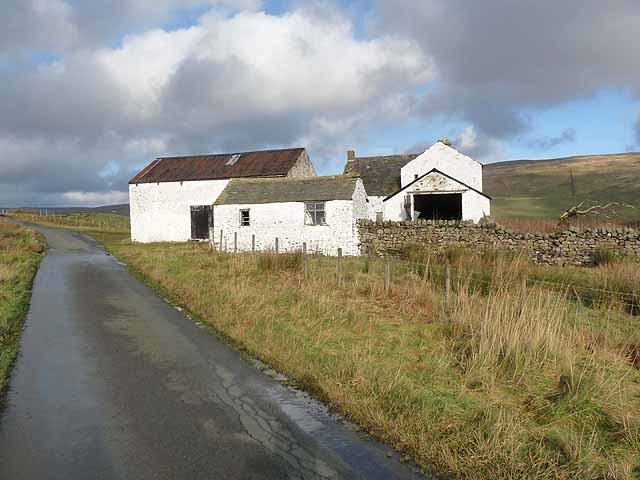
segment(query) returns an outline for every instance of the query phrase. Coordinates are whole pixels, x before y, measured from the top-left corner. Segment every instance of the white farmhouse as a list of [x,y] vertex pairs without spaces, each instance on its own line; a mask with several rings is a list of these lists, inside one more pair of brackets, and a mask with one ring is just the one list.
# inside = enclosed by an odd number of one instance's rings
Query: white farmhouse
[[482,192],[482,164],[464,155],[442,142],[438,142],[422,154],[416,155],[402,155],[379,157],[356,157],[353,151],[348,152],[348,159],[344,173],[356,173],[361,177],[369,197],[369,210],[368,217],[373,220],[391,220],[396,221],[425,219],[458,220],[478,222],[482,217],[490,215],[491,199]]
[[345,255],[358,255],[360,251],[356,221],[368,217],[367,195],[361,179],[353,175],[298,178],[246,179],[232,179],[214,204],[214,237],[223,249],[237,249],[241,251],[262,250],[276,250],[276,238],[278,243],[277,250],[283,252],[301,250],[305,242],[309,251],[335,256],[339,247]]
[[314,177],[316,173],[305,148],[180,157],[159,158],[153,161],[129,182],[129,190],[132,240],[138,242],[185,241],[192,239],[207,239],[214,222],[212,206],[232,178]]

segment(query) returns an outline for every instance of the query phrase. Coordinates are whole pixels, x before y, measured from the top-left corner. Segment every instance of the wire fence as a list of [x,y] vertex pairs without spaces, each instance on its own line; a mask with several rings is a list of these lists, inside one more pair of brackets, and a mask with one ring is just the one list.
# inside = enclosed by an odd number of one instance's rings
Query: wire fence
[[[556,293],[589,307],[615,307],[635,316],[640,315],[640,285],[629,285],[629,290],[624,291],[568,282],[560,282],[538,278],[524,267],[520,269],[508,265],[501,268],[495,267],[482,271],[455,265],[435,259],[427,262],[413,261],[392,257],[344,257],[340,248],[337,256],[328,256],[313,252],[308,252],[306,242],[301,249],[284,252],[279,250],[275,241],[276,248],[267,252],[261,252],[255,249],[245,253],[236,247],[218,253],[229,255],[260,255],[269,254],[301,256],[300,267],[305,277],[310,276],[316,277],[329,274],[336,279],[338,285],[344,285],[358,280],[358,275],[365,274],[383,284],[386,294],[399,282],[414,281],[430,282],[434,287],[443,291],[447,303],[455,292],[464,288],[471,291],[479,291],[487,295],[499,289],[503,290],[524,291],[537,288]],[[217,251],[213,244],[202,244],[202,250]]]

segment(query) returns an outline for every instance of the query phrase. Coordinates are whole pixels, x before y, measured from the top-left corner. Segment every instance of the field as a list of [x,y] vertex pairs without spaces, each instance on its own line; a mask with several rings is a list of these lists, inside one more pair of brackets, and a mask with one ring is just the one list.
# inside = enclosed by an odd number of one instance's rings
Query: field
[[31,230],[19,227],[15,224],[0,218],[0,394],[4,392],[7,386],[9,371],[18,351],[18,343],[24,321],[28,308],[32,282],[45,249],[45,243],[41,236]]
[[[566,209],[583,201],[636,203],[640,195],[640,184],[637,179],[640,168],[640,152],[614,155],[598,155],[539,161],[523,161],[503,162],[485,165],[484,170],[484,192],[493,197],[492,212],[497,218],[520,217],[556,218]],[[635,209],[626,209],[620,212],[623,220],[640,220],[640,205]]]
[[404,258],[390,263],[390,287],[385,290],[383,261],[369,258],[345,258],[342,277],[338,279],[336,259],[312,256],[305,261],[301,254],[225,254],[212,252],[203,244],[132,244],[124,233],[102,231],[79,226],[105,244],[110,251],[166,297],[183,306],[233,344],[289,376],[293,382],[351,418],[371,434],[390,443],[425,468],[467,479],[635,479],[640,473],[640,337],[637,326],[640,277],[636,263],[604,257],[598,267],[590,269],[565,269],[529,266],[523,259],[494,252],[447,251],[446,259],[451,263],[450,288],[447,298],[445,257],[431,257],[417,248],[406,250]]

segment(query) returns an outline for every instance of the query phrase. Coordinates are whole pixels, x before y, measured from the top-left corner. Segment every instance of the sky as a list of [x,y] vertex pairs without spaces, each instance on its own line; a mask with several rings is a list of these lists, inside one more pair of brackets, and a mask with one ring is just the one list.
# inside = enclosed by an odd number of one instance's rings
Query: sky
[[158,156],[247,151],[256,149],[306,147],[320,175],[342,172],[348,148],[363,156],[421,152],[440,138],[448,138],[457,149],[485,163],[516,159],[534,159],[640,150],[640,58],[635,47],[640,26],[640,3],[636,0],[539,0],[530,3],[511,0],[357,0],[353,1],[239,0],[0,0],[0,207],[39,206],[92,206],[127,202],[127,181],[142,167]]

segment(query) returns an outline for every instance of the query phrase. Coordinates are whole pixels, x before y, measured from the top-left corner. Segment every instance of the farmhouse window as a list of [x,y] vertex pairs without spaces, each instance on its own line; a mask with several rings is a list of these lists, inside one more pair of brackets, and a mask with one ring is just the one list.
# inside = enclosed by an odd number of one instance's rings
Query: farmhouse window
[[305,203],[305,223],[308,225],[325,225],[326,223],[325,203],[323,202]]
[[248,209],[242,209],[244,210],[240,210],[240,226],[250,226],[250,210]]

